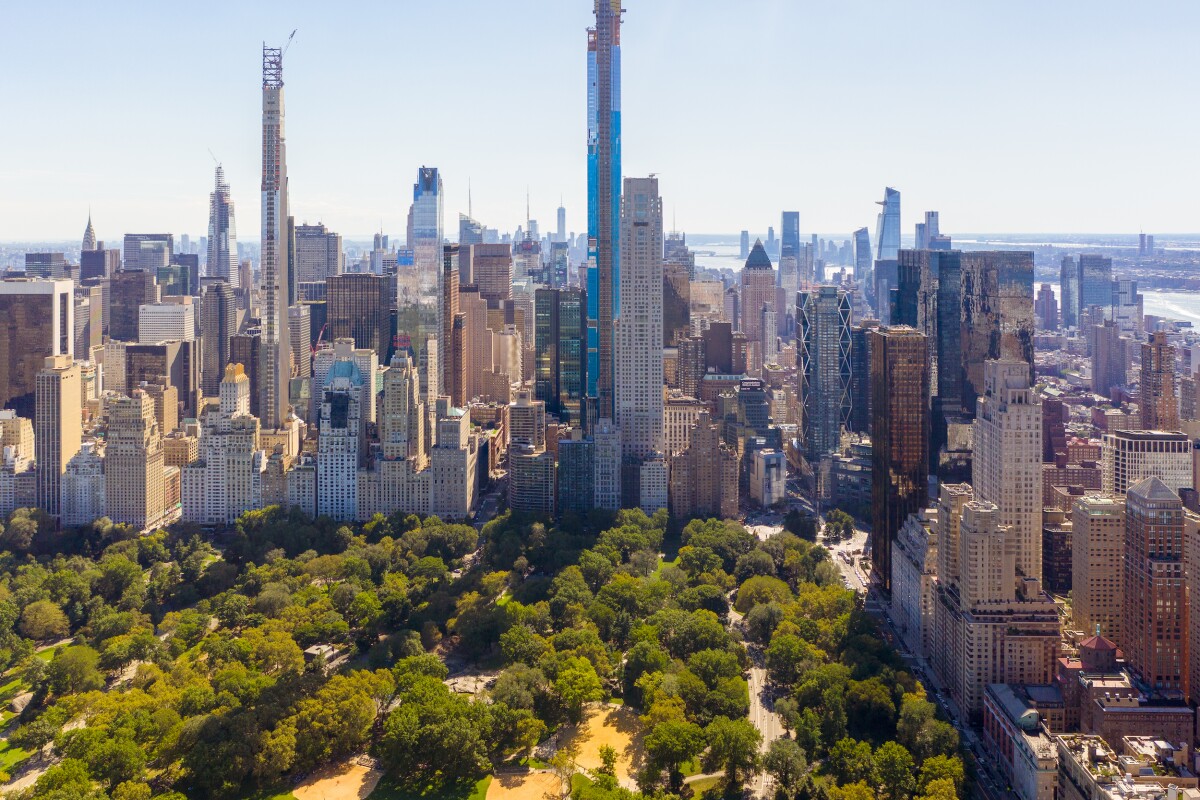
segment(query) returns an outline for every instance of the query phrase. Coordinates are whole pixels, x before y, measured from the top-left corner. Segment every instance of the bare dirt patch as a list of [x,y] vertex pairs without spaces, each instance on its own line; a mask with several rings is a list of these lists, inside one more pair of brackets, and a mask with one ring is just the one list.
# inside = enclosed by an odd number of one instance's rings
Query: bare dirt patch
[[578,747],[577,763],[581,770],[594,771],[601,767],[600,749],[607,744],[617,752],[616,774],[621,787],[636,789],[635,776],[644,764],[643,729],[637,714],[627,707],[611,705],[594,705],[588,708],[584,723],[571,734],[568,740]]
[[299,800],[365,800],[375,788],[384,773],[380,770],[374,769],[351,761],[339,765],[324,769],[306,780],[295,788],[292,793]]
[[551,771],[536,771],[518,774],[497,774],[488,786],[486,800],[542,800],[549,795],[558,795],[561,790],[561,785],[557,776]]

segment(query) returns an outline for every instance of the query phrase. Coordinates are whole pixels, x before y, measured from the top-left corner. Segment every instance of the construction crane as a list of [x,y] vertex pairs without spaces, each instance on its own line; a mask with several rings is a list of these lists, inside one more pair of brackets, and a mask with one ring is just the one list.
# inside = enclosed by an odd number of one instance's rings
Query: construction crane
[[289,36],[282,51],[281,56],[285,55],[291,44],[298,29],[294,29]]

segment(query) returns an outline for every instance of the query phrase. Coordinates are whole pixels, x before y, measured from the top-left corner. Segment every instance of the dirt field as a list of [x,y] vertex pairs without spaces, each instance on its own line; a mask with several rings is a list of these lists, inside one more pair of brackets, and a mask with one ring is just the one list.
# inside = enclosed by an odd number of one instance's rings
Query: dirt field
[[297,800],[364,800],[374,789],[383,775],[381,771],[350,762],[323,770],[295,788],[293,793]]
[[636,789],[635,775],[642,766],[644,756],[642,726],[635,712],[623,706],[595,705],[589,708],[584,722],[572,737],[572,741],[579,747],[577,763],[581,770],[593,771],[603,765],[598,751],[605,745],[613,747],[618,755],[616,772],[619,783],[625,788]]
[[532,772],[518,775],[504,774],[495,776],[488,786],[486,800],[543,800],[549,792],[557,796],[560,791],[560,782],[553,772]]

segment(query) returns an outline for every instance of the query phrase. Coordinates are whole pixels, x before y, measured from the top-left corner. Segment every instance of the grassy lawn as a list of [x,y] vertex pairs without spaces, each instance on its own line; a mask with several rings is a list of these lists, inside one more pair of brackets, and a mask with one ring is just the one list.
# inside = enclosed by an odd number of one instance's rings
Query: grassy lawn
[[35,654],[38,659],[48,663],[58,651],[60,648],[50,648],[40,651]]
[[484,800],[492,779],[490,775],[475,783],[446,788],[428,787],[422,791],[417,791],[412,787],[401,784],[385,776],[369,796],[373,800]]
[[693,791],[696,797],[711,789],[715,789],[719,787],[723,779],[720,777],[712,777],[701,779],[687,784]]
[[658,565],[652,575],[652,577],[657,578],[659,577],[663,568],[668,565],[674,565],[678,562],[678,557],[668,560],[660,557]]
[[0,702],[6,702],[21,692],[27,690],[22,678],[18,675],[13,675],[6,680],[0,686]]
[[0,770],[11,773],[14,767],[26,759],[30,756],[30,752],[17,747],[10,746],[7,740],[0,740]]

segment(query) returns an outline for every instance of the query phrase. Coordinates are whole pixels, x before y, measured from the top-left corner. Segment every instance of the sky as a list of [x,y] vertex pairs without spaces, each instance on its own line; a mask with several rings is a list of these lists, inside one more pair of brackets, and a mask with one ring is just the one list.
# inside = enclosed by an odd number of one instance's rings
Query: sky
[[[866,224],[874,232],[876,205],[886,184],[901,190],[906,235],[925,209],[938,209],[944,232],[1196,232],[1200,108],[1194,52],[1200,4],[1191,2],[867,2],[863,0],[626,0],[622,34],[624,175],[658,174],[669,227],[700,233],[778,230],[780,210],[799,210],[802,231],[843,234]],[[99,238],[115,242],[127,231],[204,235],[216,154],[232,187],[240,239],[258,239],[262,47],[298,31],[284,61],[290,201],[298,222],[322,222],[351,239],[380,229],[401,239],[418,167],[438,166],[443,174],[447,231],[455,230],[470,187],[475,218],[506,231],[523,224],[527,189],[533,216],[549,230],[561,196],[570,231],[586,228],[585,56],[592,0],[393,0],[389,2],[15,3],[6,8],[0,60],[0,241],[78,239],[90,207]]]

